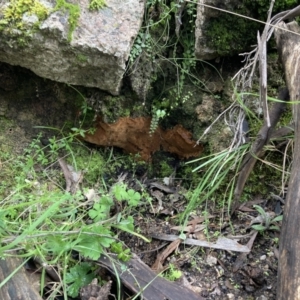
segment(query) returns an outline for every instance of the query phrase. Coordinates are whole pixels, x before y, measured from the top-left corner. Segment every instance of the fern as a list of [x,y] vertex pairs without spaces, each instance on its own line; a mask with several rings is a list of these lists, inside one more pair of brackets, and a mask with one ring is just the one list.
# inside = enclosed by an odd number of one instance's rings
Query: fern
[[167,111],[158,109],[159,110],[154,111],[153,109],[154,114],[153,112],[152,117],[149,131],[150,137],[155,132],[158,127],[159,120],[163,118],[166,114],[166,112]]

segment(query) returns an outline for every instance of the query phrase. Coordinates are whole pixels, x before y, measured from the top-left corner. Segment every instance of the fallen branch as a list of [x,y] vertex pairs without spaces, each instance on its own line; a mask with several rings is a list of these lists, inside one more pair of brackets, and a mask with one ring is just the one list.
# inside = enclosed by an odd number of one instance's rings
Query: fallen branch
[[101,256],[97,263],[101,265],[117,276],[125,286],[136,294],[140,294],[141,299],[148,300],[161,300],[159,299],[178,300],[186,299],[193,300],[205,300],[200,295],[195,293],[191,290],[177,283],[168,281],[164,278],[159,276],[135,255],[127,262],[119,262],[114,254],[114,256]]
[[[0,299],[7,300],[29,300],[27,299],[34,300],[42,300],[42,299],[38,292],[34,287],[32,282],[29,279],[24,268],[25,267],[21,267],[19,271],[15,274],[13,276],[5,285],[0,288]],[[0,282],[2,282],[7,278],[22,265],[23,261],[21,259],[13,257],[7,257],[0,261]]]
[[[223,237],[219,237],[215,243],[201,240],[199,240],[188,238],[182,241],[182,244],[198,246],[216,249],[239,252],[244,252],[249,253],[250,249],[246,246],[238,243],[234,240]],[[153,232],[150,236],[156,239],[168,241],[172,241],[176,240],[180,237],[176,235],[159,234],[155,234]]]
[[[263,155],[264,151],[264,146],[267,145],[272,135],[275,126],[279,120],[285,108],[286,104],[285,102],[276,102],[273,106],[269,116],[270,124],[268,124],[268,120],[266,118],[263,126],[260,130],[255,141],[252,146],[250,151],[243,160],[240,170],[234,193],[234,197],[233,201],[231,205],[231,213],[233,213],[239,205],[239,201],[240,199],[246,182],[255,165],[257,158],[259,158]],[[287,101],[289,98],[288,89],[284,89],[280,91],[278,99]]]

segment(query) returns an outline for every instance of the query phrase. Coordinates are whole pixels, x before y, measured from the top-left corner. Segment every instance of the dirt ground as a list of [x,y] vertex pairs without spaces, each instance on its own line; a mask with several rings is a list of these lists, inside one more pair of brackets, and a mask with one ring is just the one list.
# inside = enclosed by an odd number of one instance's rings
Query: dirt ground
[[[176,269],[181,271],[182,275],[177,281],[177,283],[188,287],[206,299],[270,299],[276,299],[277,262],[278,252],[279,231],[267,230],[255,236],[250,253],[246,254],[232,251],[180,244],[167,258],[163,263],[163,268],[167,268],[171,265]],[[191,226],[187,226],[186,236],[198,240],[208,240],[214,243],[219,236],[227,237],[236,241],[243,245],[247,244],[254,232],[251,226],[255,223],[259,223],[260,217],[258,211],[252,208],[254,203],[259,204],[266,212],[274,215],[278,205],[277,201],[268,201],[256,196],[254,201],[245,204],[229,222],[222,212],[212,208],[207,217],[201,218],[209,205],[209,201],[195,211],[189,219],[196,221]],[[154,234],[180,235],[180,229],[176,228],[176,216],[185,206],[185,201],[182,196],[175,202],[171,200],[170,194],[163,192],[161,186],[154,187],[148,185],[149,194],[153,195],[157,194],[161,203],[154,202],[152,207],[144,207],[135,218],[135,224],[141,234],[149,238]],[[143,260],[149,267],[155,268],[155,262],[171,242],[160,240],[153,238],[151,243],[147,243],[136,237],[122,233],[121,238],[127,246]],[[150,210],[157,210],[160,205],[160,212],[154,213]]]

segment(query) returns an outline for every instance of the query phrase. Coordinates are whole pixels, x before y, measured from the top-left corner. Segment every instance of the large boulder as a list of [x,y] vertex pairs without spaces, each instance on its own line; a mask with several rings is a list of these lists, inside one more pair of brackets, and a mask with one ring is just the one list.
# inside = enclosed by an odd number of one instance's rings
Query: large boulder
[[[30,69],[39,76],[60,82],[91,87],[96,87],[115,95],[119,93],[122,83],[122,79],[130,53],[131,47],[142,23],[144,8],[144,1],[136,0],[105,0],[106,5],[100,9],[94,10],[89,10],[90,0],[56,0],[0,0],[0,61]],[[93,2],[100,2],[100,0],[93,0]],[[15,11],[14,6],[20,9]],[[76,13],[79,13],[77,21]]]

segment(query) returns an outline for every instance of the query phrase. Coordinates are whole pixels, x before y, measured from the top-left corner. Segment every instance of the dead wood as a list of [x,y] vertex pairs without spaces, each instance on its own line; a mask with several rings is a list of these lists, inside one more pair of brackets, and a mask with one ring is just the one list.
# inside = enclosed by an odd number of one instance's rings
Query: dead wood
[[[17,300],[15,299],[22,300],[43,300],[28,277],[23,266],[0,290],[0,299],[3,300]],[[7,278],[13,272],[22,264],[22,260],[18,258],[8,257],[3,260],[0,260],[0,282]]]
[[[219,237],[216,242],[211,242],[204,240],[199,240],[190,238],[186,238],[182,243],[186,245],[190,245],[204,247],[214,249],[218,249],[230,251],[242,252],[249,253],[251,249],[249,249],[246,245],[242,245],[237,242],[233,239],[231,239],[224,237]],[[151,237],[157,239],[167,241],[174,241],[178,239],[180,237],[177,235],[168,234],[156,233],[151,233]]]
[[71,194],[75,194],[78,189],[79,189],[79,185],[82,181],[83,177],[83,172],[79,171],[75,171],[73,167],[72,166],[67,164],[65,160],[63,158],[59,158],[58,161],[61,168],[63,172],[66,182],[66,192],[70,192]]
[[[255,141],[252,146],[250,151],[245,157],[242,163],[235,190],[234,194],[234,198],[233,202],[231,206],[231,212],[233,213],[239,205],[239,201],[243,191],[246,182],[249,176],[253,169],[258,158],[262,156],[264,152],[264,146],[267,145],[272,135],[275,126],[279,120],[285,108],[286,103],[282,102],[276,102],[273,106],[269,116],[269,119],[265,119],[263,126],[260,130]],[[287,89],[283,89],[279,94],[278,98],[282,100],[288,100],[288,93]],[[268,124],[268,120],[270,120],[270,124]]]
[[[258,133],[256,141],[253,144],[250,151],[243,160],[234,193],[234,197],[231,206],[231,213],[234,213],[239,204],[239,201],[243,191],[246,182],[258,158],[264,154],[263,148],[269,141],[274,131],[274,128],[284,110],[285,103],[276,103],[273,105],[271,113],[269,115],[269,108],[267,100],[267,68],[266,45],[270,38],[280,22],[289,18],[297,16],[300,14],[300,6],[298,6],[292,10],[283,12],[276,15],[271,18],[271,12],[275,1],[271,0],[268,18],[262,36],[258,35],[258,46],[252,51],[246,54],[246,66],[235,75],[236,79],[236,86],[241,86],[243,91],[252,86],[253,75],[256,68],[257,61],[259,61],[260,81],[260,100],[263,108],[264,122],[263,126]],[[288,89],[280,92],[278,98],[282,100],[288,100],[289,98]],[[240,112],[241,117],[239,126],[235,126],[241,130],[243,126],[240,126],[244,120],[244,114]]]
[[[152,270],[135,255],[126,263],[116,261],[116,257],[114,256],[113,260],[107,256],[103,256],[98,260],[99,264],[107,269],[112,273],[119,277],[121,281],[125,286],[136,294],[141,292],[142,299],[147,300],[162,300],[166,299],[171,300],[180,300],[184,299],[195,300],[204,300],[200,295],[195,293],[191,290],[174,282],[171,282],[153,272]],[[124,272],[124,264],[127,268]],[[117,270],[118,274],[114,274]]]
[[165,270],[167,267],[163,265],[165,261],[169,256],[169,255],[177,249],[182,241],[179,237],[177,240],[175,240],[166,247],[162,252],[158,254],[156,259],[154,263],[151,267],[151,269],[157,273],[161,273],[160,272]]
[[239,97],[243,104],[242,106],[233,104],[227,109],[230,121],[229,124],[231,128],[234,128],[234,136],[231,144],[230,149],[236,148],[245,142],[244,135],[244,129],[243,125],[245,121],[245,114],[243,106],[247,106],[249,97],[247,94],[252,87],[253,80],[257,64],[259,61],[259,68],[260,76],[259,80],[260,86],[260,100],[263,111],[264,120],[270,128],[269,109],[267,102],[267,66],[266,45],[273,34],[274,30],[281,21],[296,17],[300,15],[300,5],[290,10],[282,12],[271,17],[272,10],[275,0],[271,0],[269,9],[267,21],[266,21],[264,30],[261,37],[258,32],[258,42],[257,47],[252,50],[251,52],[242,54],[241,55],[245,56],[245,66],[235,75],[233,79],[235,82],[235,87],[240,93]]
[[[299,174],[300,166],[300,109],[299,104],[293,104],[293,116],[295,125],[293,162],[284,211],[284,215],[281,232],[279,254],[278,280],[277,291],[277,299],[291,299],[295,300],[300,299],[300,265],[299,254],[300,244],[300,188],[300,178]],[[296,22],[293,22],[288,24],[282,23],[280,25],[283,30],[279,29],[275,29],[275,36],[278,49],[284,69],[286,82],[290,93],[290,97],[292,101],[300,100],[300,36],[286,31],[284,29],[290,30],[300,34],[300,29]]]

